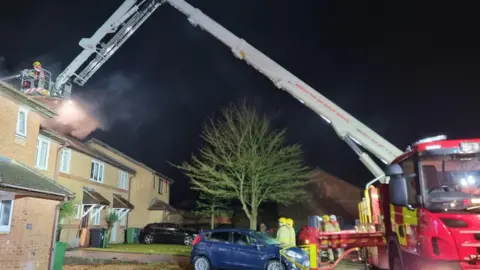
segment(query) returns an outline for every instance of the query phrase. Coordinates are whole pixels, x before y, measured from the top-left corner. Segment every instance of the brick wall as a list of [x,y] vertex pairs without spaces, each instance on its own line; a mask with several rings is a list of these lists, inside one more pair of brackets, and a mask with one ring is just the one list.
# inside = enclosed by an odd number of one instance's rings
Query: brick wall
[[11,231],[7,234],[0,234],[0,267],[2,270],[19,269],[26,269],[47,270],[50,254],[52,235],[52,231],[55,214],[55,207],[59,202],[49,200],[16,196],[14,203]]

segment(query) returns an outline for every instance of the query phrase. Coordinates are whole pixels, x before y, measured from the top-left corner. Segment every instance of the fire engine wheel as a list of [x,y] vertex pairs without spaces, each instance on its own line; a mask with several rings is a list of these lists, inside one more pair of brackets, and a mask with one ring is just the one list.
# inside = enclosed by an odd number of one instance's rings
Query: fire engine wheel
[[399,257],[395,257],[397,258],[394,258],[392,268],[391,270],[403,270],[403,268],[401,264],[400,258]]

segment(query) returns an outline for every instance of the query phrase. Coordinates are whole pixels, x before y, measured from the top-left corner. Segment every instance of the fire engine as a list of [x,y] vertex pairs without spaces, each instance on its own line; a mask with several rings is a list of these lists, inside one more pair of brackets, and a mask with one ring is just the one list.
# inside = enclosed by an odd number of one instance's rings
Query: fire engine
[[[375,178],[366,185],[365,197],[359,206],[360,218],[364,231],[350,232],[339,238],[347,239],[349,244],[358,236],[374,235],[376,241],[372,244],[364,244],[366,262],[377,267],[398,270],[442,269],[480,269],[480,198],[478,194],[480,182],[480,139],[447,140],[446,136],[438,136],[419,141],[402,151],[322,95],[244,40],[238,37],[184,0],[126,0],[90,38],[83,38],[78,44],[84,49],[58,77],[55,82],[49,81],[46,93],[51,96],[64,97],[69,95],[71,87],[70,81],[82,86],[121,46],[148,18],[160,5],[169,4],[188,17],[190,23],[206,31],[230,48],[235,56],[250,65],[273,82],[276,87],[285,91],[318,114],[358,156],[360,161],[371,171]],[[384,170],[366,152],[371,153],[383,163]],[[332,240],[333,234],[324,234],[323,239]],[[22,72],[22,81],[28,80],[26,72]],[[23,91],[28,92],[22,83]]]

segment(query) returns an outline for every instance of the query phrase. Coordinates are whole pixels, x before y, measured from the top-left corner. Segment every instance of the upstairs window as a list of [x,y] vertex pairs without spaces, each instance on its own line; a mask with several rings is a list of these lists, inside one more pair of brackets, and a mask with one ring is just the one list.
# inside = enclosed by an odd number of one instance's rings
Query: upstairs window
[[103,183],[104,173],[104,163],[101,162],[96,160],[93,160],[92,159],[90,180],[95,182],[102,183]]
[[128,173],[127,173],[123,171],[119,171],[118,186],[118,188],[126,190],[128,190],[129,186],[129,184]]
[[62,149],[61,154],[61,158],[60,171],[64,173],[69,173],[70,162],[71,156],[71,150],[69,149]]
[[35,159],[35,167],[42,170],[47,170],[48,168],[48,162],[50,149],[50,145],[51,141],[47,138],[42,136],[39,136],[37,140],[37,147]]
[[23,108],[19,108],[17,119],[16,130],[16,134],[22,137],[26,137],[27,135],[27,118],[28,112],[27,110]]
[[159,194],[163,194],[163,181],[160,177],[159,180],[159,187],[158,192]]

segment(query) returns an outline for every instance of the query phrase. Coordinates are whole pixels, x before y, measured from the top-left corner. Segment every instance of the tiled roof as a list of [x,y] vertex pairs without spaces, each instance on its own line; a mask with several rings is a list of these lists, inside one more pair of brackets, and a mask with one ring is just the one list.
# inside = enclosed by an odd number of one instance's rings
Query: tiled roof
[[174,183],[174,180],[173,180],[166,176],[161,174],[153,169],[149,167],[145,164],[134,159],[125,154],[111,146],[95,138],[93,138],[87,141],[88,146],[90,144],[96,144],[116,154],[121,156],[135,164],[148,170],[158,175],[163,179],[168,181],[170,183]]
[[116,194],[113,194],[113,208],[119,208],[134,209],[134,205],[132,204],[127,200],[120,195]]
[[72,192],[43,175],[38,173],[32,169],[18,162],[8,158],[0,156],[0,187],[3,187],[34,192],[62,197],[74,197]]
[[83,197],[82,204],[96,204],[103,205],[107,206],[110,205],[110,201],[103,196],[99,193],[93,190],[90,190],[84,189],[83,193]]
[[168,211],[172,212],[177,210],[168,204],[156,198],[153,198],[151,202],[149,207],[148,210],[161,210]]
[[90,147],[86,144],[75,138],[67,135],[62,135],[52,130],[42,126],[40,131],[48,136],[52,136],[56,138],[60,139],[68,143],[68,147],[92,157],[99,160],[107,163],[115,167],[135,175],[136,171],[135,170],[122,164],[121,163]]

